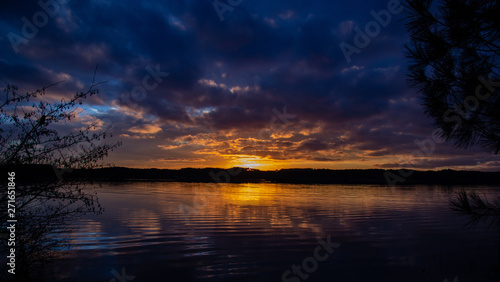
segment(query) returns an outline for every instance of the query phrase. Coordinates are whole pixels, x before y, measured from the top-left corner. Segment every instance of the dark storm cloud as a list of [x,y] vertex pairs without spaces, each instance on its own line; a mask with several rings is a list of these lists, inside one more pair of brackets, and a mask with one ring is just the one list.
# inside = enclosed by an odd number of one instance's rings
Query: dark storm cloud
[[[415,139],[429,137],[432,131],[432,122],[424,117],[417,94],[408,88],[402,50],[407,37],[400,14],[391,16],[391,21],[348,63],[339,45],[342,41],[354,45],[354,26],[363,30],[368,22],[375,20],[370,12],[387,9],[388,0],[373,1],[361,0],[348,2],[328,1],[245,1],[224,14],[224,21],[220,20],[211,0],[169,1],[70,1],[59,5],[54,17],[49,16],[46,24],[37,28],[36,34],[25,42],[16,44],[19,52],[15,52],[9,38],[10,32],[23,37],[24,17],[33,23],[33,15],[45,9],[35,1],[4,1],[0,6],[0,76],[8,82],[37,87],[64,80],[56,92],[73,92],[89,87],[95,67],[99,63],[96,79],[108,83],[100,85],[99,99],[90,100],[89,105],[107,106],[110,112],[99,115],[114,124],[118,133],[154,150],[163,145],[173,154],[164,158],[193,156],[192,150],[203,146],[231,154],[251,154],[272,159],[294,158],[320,162],[338,161],[337,157],[323,153],[339,154],[341,149],[359,150],[356,156],[365,154],[370,158],[407,154],[416,148]],[[270,130],[277,111],[282,112],[285,107],[295,118],[284,125],[278,118],[275,126],[284,129],[271,138],[275,143],[242,142],[229,145],[223,136],[211,136],[219,145],[180,146],[176,140],[183,137],[216,132],[238,132],[232,138],[258,138],[258,130]],[[146,89],[140,98],[135,97],[132,90],[138,87]],[[453,154],[453,148],[441,146],[440,155]],[[152,69],[169,75],[155,80]],[[42,0],[43,4],[56,1]]]

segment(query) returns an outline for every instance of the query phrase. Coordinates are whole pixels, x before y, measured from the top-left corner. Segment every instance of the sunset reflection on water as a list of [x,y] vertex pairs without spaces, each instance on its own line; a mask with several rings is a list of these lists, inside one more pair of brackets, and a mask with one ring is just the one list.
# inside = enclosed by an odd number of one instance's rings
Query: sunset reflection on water
[[[435,186],[420,186],[397,188],[363,185],[300,185],[261,183],[227,184],[204,183],[136,182],[135,183],[103,184],[98,194],[105,211],[101,216],[89,215],[74,223],[75,231],[72,235],[73,259],[84,264],[66,275],[76,281],[82,281],[86,278],[98,276],[103,281],[110,281],[109,270],[125,267],[141,281],[159,281],[151,274],[154,268],[168,271],[178,281],[220,280],[263,281],[281,281],[282,272],[311,255],[317,243],[317,239],[329,236],[342,245],[329,259],[319,265],[307,281],[330,281],[334,278],[339,281],[442,281],[446,276],[473,277],[494,277],[493,262],[499,258],[497,231],[481,225],[473,229],[463,228],[468,219],[453,214],[449,207],[449,200],[455,197],[459,188]],[[499,189],[483,187],[477,190],[492,198],[500,195]],[[471,263],[477,267],[472,270]]]

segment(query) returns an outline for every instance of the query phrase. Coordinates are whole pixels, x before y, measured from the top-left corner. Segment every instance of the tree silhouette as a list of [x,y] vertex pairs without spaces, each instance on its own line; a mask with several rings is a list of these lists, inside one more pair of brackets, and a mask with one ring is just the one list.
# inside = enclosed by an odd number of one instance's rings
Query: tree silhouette
[[411,41],[406,47],[406,56],[409,60],[409,83],[417,88],[422,96],[425,112],[432,118],[445,139],[454,143],[457,147],[468,148],[477,144],[485,150],[496,154],[500,153],[500,77],[499,73],[500,39],[500,1],[460,0],[445,0],[437,2],[430,0],[408,0],[406,4],[406,25]]
[[469,216],[470,219],[468,223],[469,226],[473,227],[481,221],[490,222],[490,226],[495,225],[500,225],[500,197],[494,202],[490,203],[487,199],[483,199],[474,191],[469,191],[463,190],[460,191],[456,200],[451,200],[450,205],[451,203],[452,210],[459,214]]
[[[487,151],[496,154],[500,152],[500,78],[499,70],[500,42],[500,1],[462,0],[445,0],[441,1],[425,0],[408,0],[406,4],[406,25],[411,41],[406,47],[406,56],[410,61],[408,68],[410,84],[418,89],[422,96],[425,112],[432,117],[442,136],[448,141],[453,141],[456,147],[469,148],[477,144]],[[468,215],[472,226],[483,220],[491,219],[494,223],[499,223],[500,206],[499,201],[492,203],[485,201],[474,191],[459,193],[456,200],[450,202],[452,209],[462,215]]]
[[[4,80],[5,88],[0,98],[0,171],[16,173],[15,205],[16,231],[16,281],[34,281],[34,274],[37,281],[42,281],[45,266],[58,256],[53,249],[61,247],[64,240],[62,236],[67,229],[68,223],[77,216],[87,212],[94,212],[98,213],[102,211],[96,196],[81,187],[81,183],[67,181],[63,174],[77,168],[93,168],[101,166],[100,162],[110,151],[121,144],[117,142],[108,144],[102,141],[109,136],[109,132],[98,130],[98,124],[91,124],[78,130],[61,130],[61,125],[66,125],[77,117],[77,108],[83,99],[99,93],[95,88],[99,83],[93,81],[88,91],[75,93],[70,99],[63,99],[56,103],[46,102],[46,92],[52,85],[24,94],[18,94],[18,87],[7,84]],[[0,216],[2,231],[6,230],[8,213],[5,209]],[[7,207],[8,194],[6,188],[1,190],[0,197],[2,203]],[[3,257],[9,248],[6,240],[2,240],[0,253]],[[7,180],[7,173],[2,173],[2,183]],[[1,275],[8,275],[7,270],[3,270]],[[37,176],[32,176],[38,172]]]

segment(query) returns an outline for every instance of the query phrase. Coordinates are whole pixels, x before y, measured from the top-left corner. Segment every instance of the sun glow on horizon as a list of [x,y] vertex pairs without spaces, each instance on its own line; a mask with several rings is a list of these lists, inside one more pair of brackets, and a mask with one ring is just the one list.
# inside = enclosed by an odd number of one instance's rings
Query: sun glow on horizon
[[239,156],[238,158],[231,161],[230,164],[231,167],[239,167],[255,169],[264,170],[271,170],[276,169],[280,167],[281,166],[274,161],[267,159],[259,157],[247,155],[243,155],[245,156]]

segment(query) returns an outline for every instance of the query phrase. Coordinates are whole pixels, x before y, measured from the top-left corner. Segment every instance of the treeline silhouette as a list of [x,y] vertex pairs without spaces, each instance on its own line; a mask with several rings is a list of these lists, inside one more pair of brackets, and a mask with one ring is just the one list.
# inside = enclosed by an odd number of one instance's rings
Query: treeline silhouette
[[[384,173],[391,172],[398,176],[398,170],[366,169],[351,169],[341,170],[319,169],[283,169],[272,171],[263,171],[254,169],[242,168],[223,169],[217,168],[194,168],[172,169],[141,169],[118,167],[110,167],[94,169],[77,169],[62,175],[66,180],[85,181],[160,181],[183,182],[203,182],[256,183],[263,182],[309,184],[373,184],[388,185]],[[398,182],[397,185],[434,184],[439,185],[500,185],[500,172],[461,171],[453,170],[441,170],[439,171],[415,171],[402,182]],[[54,169],[49,166],[18,166],[8,169],[16,171],[19,180],[32,181],[37,181],[53,179],[57,176]]]

